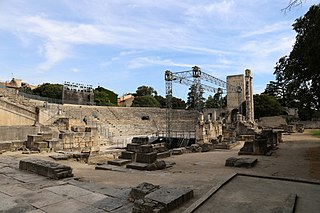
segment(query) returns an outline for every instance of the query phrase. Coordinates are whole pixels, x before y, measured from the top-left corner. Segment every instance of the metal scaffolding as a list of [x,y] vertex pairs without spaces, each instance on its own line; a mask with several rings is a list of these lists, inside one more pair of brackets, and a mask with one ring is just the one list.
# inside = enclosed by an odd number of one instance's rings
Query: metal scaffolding
[[[227,89],[227,83],[224,81],[208,74],[202,71],[200,67],[194,66],[191,70],[176,72],[172,72],[169,70],[165,70],[166,92],[167,107],[166,110],[166,136],[168,144],[171,144],[171,131],[172,125],[171,127],[172,111],[172,93],[173,95],[172,83],[176,83],[181,84],[188,86],[195,85],[196,90],[196,94],[197,100],[195,100],[195,105],[196,103],[195,109],[201,112],[200,100],[200,96],[201,90],[204,90],[215,93],[223,94],[223,90]],[[230,91],[238,92],[236,91],[239,89],[230,85],[228,89]],[[202,83],[201,80],[205,81],[208,83],[213,84],[218,86],[218,88],[208,85]]]

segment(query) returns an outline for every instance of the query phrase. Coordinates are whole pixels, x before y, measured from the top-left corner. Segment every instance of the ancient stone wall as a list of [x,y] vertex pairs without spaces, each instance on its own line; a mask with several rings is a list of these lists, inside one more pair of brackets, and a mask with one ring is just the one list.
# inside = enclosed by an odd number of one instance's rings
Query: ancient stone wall
[[273,116],[271,117],[261,117],[258,122],[258,125],[266,128],[268,127],[269,128],[277,128],[287,125],[286,119],[281,116]]
[[27,139],[27,135],[30,134],[36,134],[40,131],[40,127],[34,126],[0,126],[0,141],[26,141]]
[[6,126],[27,125],[32,125],[35,123],[36,119],[36,115],[35,111],[32,111],[26,108],[3,100],[0,100],[0,126]]

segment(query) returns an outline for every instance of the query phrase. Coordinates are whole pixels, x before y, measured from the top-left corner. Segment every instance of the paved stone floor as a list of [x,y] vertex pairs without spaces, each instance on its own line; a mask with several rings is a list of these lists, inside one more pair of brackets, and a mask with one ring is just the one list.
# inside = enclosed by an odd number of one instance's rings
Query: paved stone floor
[[132,208],[132,203],[128,202],[127,197],[131,188],[124,188],[120,189],[96,183],[84,182],[78,181],[74,178],[70,178],[61,180],[54,180],[28,172],[19,170],[17,159],[9,156],[1,157],[0,170],[0,212],[25,212],[32,213],[49,212],[47,213],[60,212],[106,212],[129,212]]

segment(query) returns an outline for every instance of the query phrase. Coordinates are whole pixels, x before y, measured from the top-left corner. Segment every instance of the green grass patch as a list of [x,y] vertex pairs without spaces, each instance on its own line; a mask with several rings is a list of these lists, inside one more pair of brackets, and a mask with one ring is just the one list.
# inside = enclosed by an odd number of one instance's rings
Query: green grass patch
[[312,130],[311,133],[313,136],[320,137],[320,130]]

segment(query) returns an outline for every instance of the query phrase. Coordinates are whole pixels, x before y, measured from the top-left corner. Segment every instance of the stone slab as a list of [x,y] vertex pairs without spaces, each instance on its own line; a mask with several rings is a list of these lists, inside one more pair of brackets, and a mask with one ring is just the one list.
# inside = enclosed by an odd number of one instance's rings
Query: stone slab
[[97,165],[95,168],[95,170],[108,170],[113,171],[124,172],[128,172],[128,169],[121,167],[113,165],[107,164],[103,164],[101,165]]
[[74,198],[80,197],[82,196],[91,194],[91,192],[87,190],[81,188],[73,185],[67,184],[68,185],[56,186],[50,187],[46,188],[46,189],[59,195],[66,196]]
[[225,166],[234,167],[244,167],[249,168],[254,167],[258,160],[256,159],[258,158],[239,158],[231,157],[226,160]]
[[131,201],[140,200],[138,199],[143,199],[146,195],[159,189],[160,187],[159,185],[155,185],[150,183],[144,182],[133,188],[132,188],[129,194],[129,200]]
[[106,198],[97,202],[93,204],[93,206],[99,209],[102,209],[108,212],[110,212],[114,210],[118,209],[128,204],[130,202],[125,199],[114,198],[110,197],[106,197]]
[[19,164],[19,168],[22,170],[26,170],[37,174],[55,179],[60,179],[68,177],[73,177],[72,168],[69,166],[59,164],[54,162],[42,160],[34,158],[28,158],[30,159],[26,159],[20,160]]
[[60,195],[58,195],[50,191],[43,189],[44,190],[37,191],[30,193],[24,194],[20,197],[24,200],[29,203],[33,206],[37,208],[40,208],[57,203],[62,201],[66,199],[66,198]]
[[49,157],[55,160],[68,160],[70,157],[70,155],[58,154],[56,155],[50,155]]
[[119,166],[123,166],[127,164],[132,162],[132,160],[122,159],[116,159],[106,162],[111,165]]
[[174,148],[172,151],[172,155],[180,155],[184,153],[185,153],[186,149],[184,147],[182,148]]
[[42,208],[41,209],[46,212],[55,213],[67,212],[70,213],[78,213],[80,210],[85,208],[89,206],[88,205],[82,202],[72,199],[64,199],[64,201],[50,205],[46,206]]
[[143,163],[134,162],[127,164],[126,167],[127,168],[139,170],[147,170],[148,166],[148,165],[147,163]]
[[157,154],[157,159],[163,158],[170,157],[172,153],[172,151],[168,150],[169,151],[159,152]]
[[73,198],[81,202],[91,205],[97,202],[106,198],[108,196],[98,193],[90,192],[90,193],[79,197]]
[[178,207],[185,202],[193,198],[193,191],[192,189],[184,188],[169,188],[163,187],[145,196],[146,199],[150,199],[157,202],[161,204],[165,207],[166,211],[170,211]]

